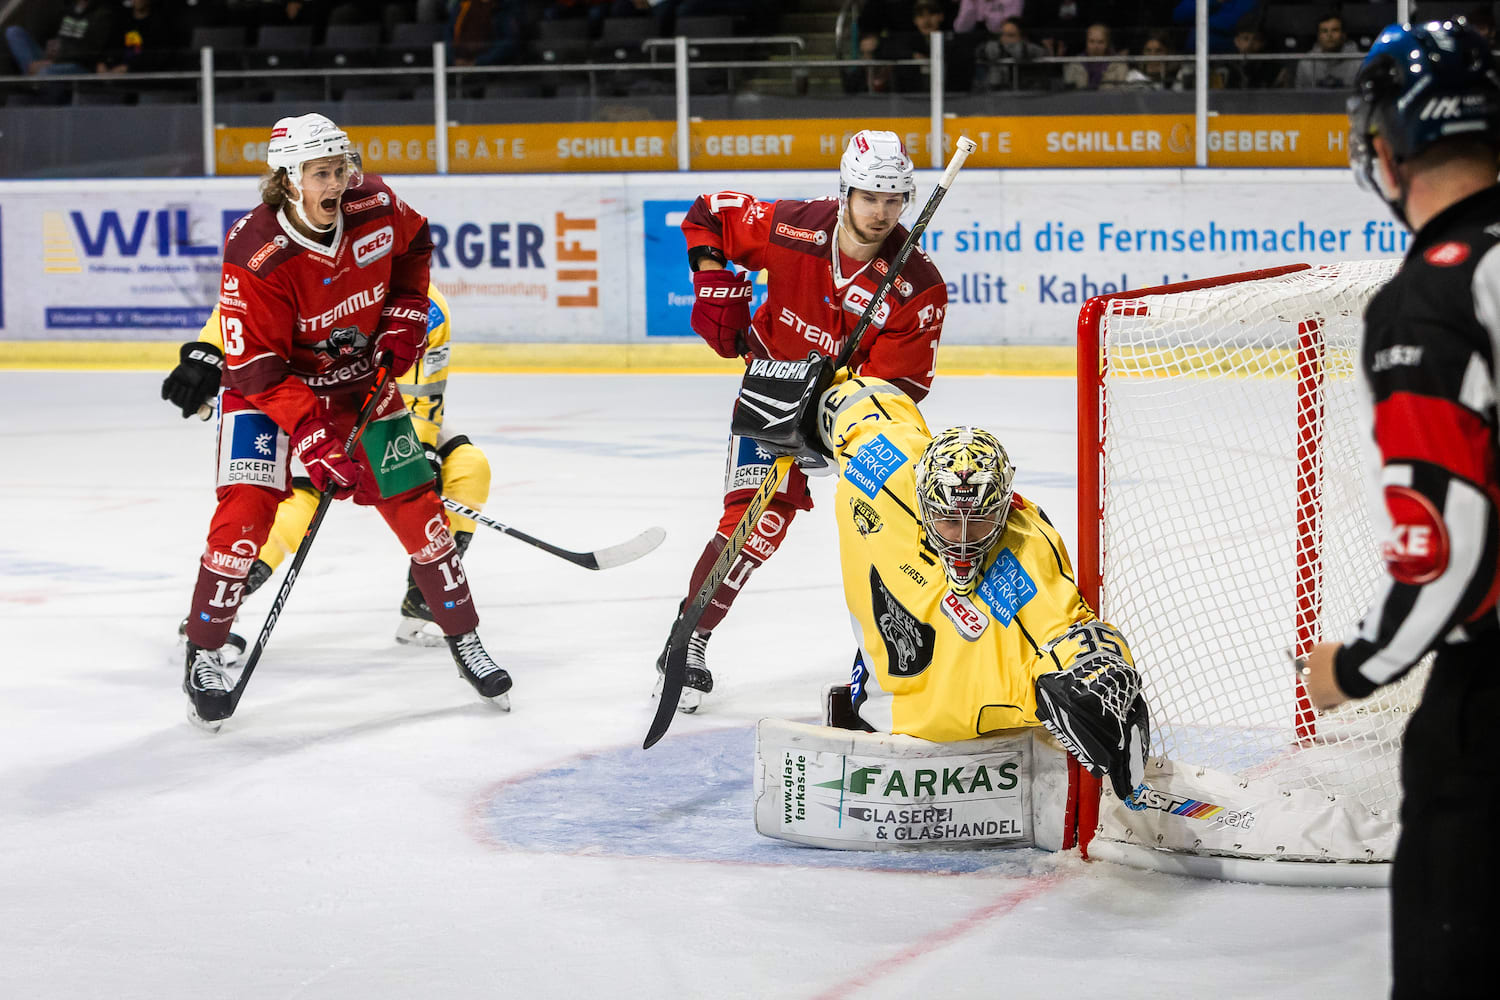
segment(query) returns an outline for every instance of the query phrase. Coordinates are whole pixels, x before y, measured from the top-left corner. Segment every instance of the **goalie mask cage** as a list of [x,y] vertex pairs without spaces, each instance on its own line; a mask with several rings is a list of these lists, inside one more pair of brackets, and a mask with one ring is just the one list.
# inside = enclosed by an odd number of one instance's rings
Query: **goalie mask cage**
[[1316,641],[1342,638],[1361,616],[1385,572],[1369,518],[1365,477],[1375,454],[1366,444],[1357,385],[1358,348],[1364,306],[1400,263],[1390,259],[1311,267],[1301,264],[1092,298],[1079,314],[1079,588],[1104,619],[1123,630],[1143,677],[1152,719],[1145,808],[1128,809],[1105,788],[1095,817],[1081,800],[1078,831],[1091,856],[1164,871],[1274,883],[1362,885],[1386,883],[1397,832],[1400,740],[1426,669],[1362,701],[1318,714],[1307,700],[1286,654],[1305,655]]

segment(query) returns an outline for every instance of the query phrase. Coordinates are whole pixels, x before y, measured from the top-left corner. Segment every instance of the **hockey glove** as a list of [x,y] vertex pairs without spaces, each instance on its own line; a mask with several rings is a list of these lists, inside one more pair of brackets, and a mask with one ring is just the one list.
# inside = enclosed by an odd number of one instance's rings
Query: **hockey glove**
[[743,273],[720,268],[693,272],[695,300],[690,319],[690,327],[722,358],[736,357],[744,353],[743,334],[750,325],[750,303],[753,287]]
[[1107,774],[1114,792],[1122,801],[1129,804],[1133,792],[1144,779],[1144,762],[1149,733],[1148,711],[1140,690],[1140,677],[1134,668],[1119,660],[1105,664],[1095,659],[1067,670],[1044,674],[1036,680],[1037,716],[1044,726],[1071,755],[1098,779]]
[[731,425],[731,434],[752,438],[772,455],[794,455],[799,461],[819,465],[832,456],[820,436],[817,424],[821,398],[835,382],[832,361],[812,351],[804,361],[751,360],[742,383]]
[[427,338],[427,311],[398,303],[387,305],[383,308],[381,321],[374,340],[374,352],[377,359],[389,354],[392,360],[391,372],[398,377],[409,371],[421,357],[426,348]]
[[324,419],[309,416],[300,422],[292,436],[294,454],[302,462],[313,485],[319,492],[332,493],[335,499],[344,499],[354,494],[364,473],[360,465],[345,453],[343,444],[332,425]]
[[180,362],[162,383],[161,398],[180,408],[184,419],[194,415],[200,407],[214,399],[220,387],[223,365],[223,353],[215,344],[195,340],[183,344],[180,349]]

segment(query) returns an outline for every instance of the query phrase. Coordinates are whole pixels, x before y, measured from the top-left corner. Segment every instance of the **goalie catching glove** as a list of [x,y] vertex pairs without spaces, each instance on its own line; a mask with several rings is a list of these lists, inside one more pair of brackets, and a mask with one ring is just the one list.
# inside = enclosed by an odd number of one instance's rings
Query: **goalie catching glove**
[[751,360],[742,383],[731,425],[731,434],[752,439],[775,456],[792,455],[803,465],[822,466],[832,457],[831,449],[821,436],[818,423],[822,397],[839,381],[830,359],[814,352],[801,361]]
[[[1038,719],[1063,747],[1098,779],[1107,774],[1115,795],[1128,804],[1135,789],[1144,782],[1146,749],[1149,739],[1149,714],[1141,689],[1140,673],[1122,657],[1106,650],[1108,641],[1120,634],[1104,622],[1092,621],[1076,624],[1062,642],[1077,639],[1086,651],[1066,670],[1044,674],[1035,681]],[[1094,644],[1101,638],[1107,641],[1105,650]]]

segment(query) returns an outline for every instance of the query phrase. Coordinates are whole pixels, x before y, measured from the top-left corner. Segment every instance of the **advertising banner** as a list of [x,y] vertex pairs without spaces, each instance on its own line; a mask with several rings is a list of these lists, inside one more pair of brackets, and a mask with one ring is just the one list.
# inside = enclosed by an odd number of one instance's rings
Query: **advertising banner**
[[[0,337],[19,340],[181,340],[195,335],[216,302],[223,239],[230,226],[259,202],[253,181],[243,179],[153,180],[0,184],[0,289],[11,292],[0,311]],[[455,313],[455,338],[475,342],[597,342],[624,339],[628,265],[622,189],[590,180],[392,177],[392,188],[428,217],[433,244],[432,279],[446,295]]]
[[[961,134],[978,143],[969,166],[999,168],[1190,167],[1195,164],[1195,128],[1192,114],[1142,114],[1134,115],[946,117],[944,160]],[[467,124],[448,128],[450,173],[517,173],[669,171],[677,169],[675,121]],[[918,166],[931,166],[929,117],[911,116],[874,119],[692,119],[689,129],[690,164],[694,170],[756,170],[835,169],[850,136],[864,127],[897,132]],[[1210,167],[1339,167],[1347,165],[1347,118],[1340,114],[1215,115],[1208,119],[1208,158]],[[436,140],[432,126],[350,126],[347,130],[370,170],[392,173],[430,173],[436,170]],[[263,171],[268,128],[233,127],[216,130],[217,169],[220,174],[256,174]]]
[[[966,167],[925,234],[924,246],[946,281],[949,300],[944,345],[1070,345],[1080,305],[1091,295],[1301,261],[1314,264],[1402,255],[1409,239],[1375,198],[1357,189],[1344,170],[999,171]],[[455,343],[520,344],[689,343],[693,291],[679,222],[695,196],[726,190],[743,191],[763,201],[837,196],[837,172],[718,172],[524,176],[392,176],[392,189],[428,216],[434,247],[432,277],[453,308]],[[178,341],[195,333],[215,302],[223,235],[259,198],[250,178],[0,182],[0,338],[12,340]],[[938,174],[924,169],[905,221],[910,225]],[[754,305],[759,306],[776,276],[758,274]]]

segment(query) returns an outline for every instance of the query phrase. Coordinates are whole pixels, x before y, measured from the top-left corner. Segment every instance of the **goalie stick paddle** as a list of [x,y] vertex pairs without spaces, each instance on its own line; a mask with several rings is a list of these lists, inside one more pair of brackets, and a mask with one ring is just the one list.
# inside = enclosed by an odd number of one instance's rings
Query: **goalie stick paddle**
[[[231,717],[237,708],[244,691],[277,622],[321,524],[333,500],[333,496],[331,492],[321,494],[318,504],[274,600],[237,683],[229,696]],[[351,452],[370,421],[385,391],[390,373],[391,359],[388,355],[380,363],[375,373],[373,384],[361,408],[358,420],[345,441],[345,453]]]
[[448,510],[487,526],[558,557],[589,570],[609,569],[632,562],[656,549],[667,536],[663,528],[653,526],[621,544],[586,552],[575,552],[558,547],[512,527],[447,497],[442,497],[443,503]]
[[[712,596],[722,583],[757,522],[789,471],[793,461],[792,456],[782,456],[776,459],[708,573],[703,583],[679,615],[670,634],[659,701],[642,747],[650,748],[664,736],[676,711],[686,675],[687,640],[699,622]],[[835,370],[846,368],[890,288],[908,260],[967,157],[977,146],[970,138],[960,136],[953,155],[886,274],[882,278],[849,338],[836,357]]]

